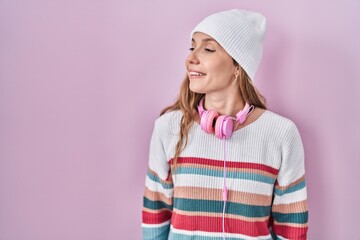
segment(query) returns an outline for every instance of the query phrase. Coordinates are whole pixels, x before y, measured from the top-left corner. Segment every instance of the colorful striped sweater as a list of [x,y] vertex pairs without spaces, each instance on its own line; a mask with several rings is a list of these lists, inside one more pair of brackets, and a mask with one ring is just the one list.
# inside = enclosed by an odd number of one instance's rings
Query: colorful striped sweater
[[[226,204],[225,223],[226,240],[245,239],[261,240],[280,239],[307,239],[307,226],[308,218],[303,145],[296,125],[291,120],[267,110],[252,123],[234,132],[231,138],[226,141],[226,155],[228,199]],[[189,132],[188,144],[181,154],[174,174],[173,158],[179,137],[179,125],[182,115],[181,111],[173,111],[163,115],[156,120],[150,144],[149,166],[146,178],[142,222],[143,239],[154,240],[223,240],[223,202],[222,191],[223,187],[224,141],[202,131],[198,123],[194,123]]]

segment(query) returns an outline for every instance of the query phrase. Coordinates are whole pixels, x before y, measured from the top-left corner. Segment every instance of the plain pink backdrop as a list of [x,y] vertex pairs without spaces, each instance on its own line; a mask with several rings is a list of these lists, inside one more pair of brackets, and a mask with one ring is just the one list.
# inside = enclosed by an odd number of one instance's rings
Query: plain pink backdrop
[[140,239],[142,197],[148,157],[148,145],[154,121],[162,108],[174,100],[185,72],[184,61],[190,47],[189,32],[202,18],[217,11],[234,8],[240,8],[262,12],[267,18],[267,32],[262,63],[255,77],[255,83],[267,99],[270,109],[291,119],[297,124],[304,142],[306,158],[306,169],[310,214],[309,239],[359,239],[358,227],[360,212],[360,189],[359,185],[360,153],[358,145],[359,132],[360,48],[360,14],[360,0],[333,1],[262,1],[258,0],[234,1],[183,0],[179,1],[154,0],[150,1],[92,1],[1,0],[0,5],[0,240],[91,240]]

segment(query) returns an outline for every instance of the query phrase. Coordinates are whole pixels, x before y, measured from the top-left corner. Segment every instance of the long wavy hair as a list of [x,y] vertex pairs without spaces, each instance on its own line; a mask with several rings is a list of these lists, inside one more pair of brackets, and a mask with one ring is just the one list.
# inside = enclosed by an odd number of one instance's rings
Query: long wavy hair
[[[195,116],[197,114],[197,106],[202,97],[206,94],[196,93],[190,90],[189,85],[190,81],[187,75],[180,86],[180,92],[177,99],[173,104],[166,107],[161,111],[160,116],[167,112],[179,110],[184,114],[181,119],[180,126],[179,140],[177,143],[174,157],[173,158],[173,166],[176,171],[178,157],[187,145],[188,141],[188,133],[190,128],[194,122]],[[235,66],[240,68],[240,77],[238,83],[240,91],[241,98],[246,102],[255,107],[266,109],[266,100],[259,92],[252,83],[251,79],[239,64],[234,60],[233,61]]]

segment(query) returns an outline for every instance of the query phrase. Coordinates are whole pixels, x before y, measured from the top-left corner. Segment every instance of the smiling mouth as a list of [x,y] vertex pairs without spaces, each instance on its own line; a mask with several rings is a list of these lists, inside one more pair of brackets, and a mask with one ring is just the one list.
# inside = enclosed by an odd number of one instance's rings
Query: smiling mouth
[[197,78],[202,77],[207,75],[205,74],[200,72],[190,71],[188,75],[189,75],[189,78]]

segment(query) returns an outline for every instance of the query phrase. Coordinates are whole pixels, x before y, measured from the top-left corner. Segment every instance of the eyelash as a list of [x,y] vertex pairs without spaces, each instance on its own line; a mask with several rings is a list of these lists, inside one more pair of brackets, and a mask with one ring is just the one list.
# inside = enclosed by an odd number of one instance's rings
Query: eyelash
[[[204,48],[204,50],[207,52],[211,52],[212,53],[216,51],[217,50],[213,50],[208,48]],[[194,51],[194,49],[196,48],[192,47],[188,50],[193,51]]]

